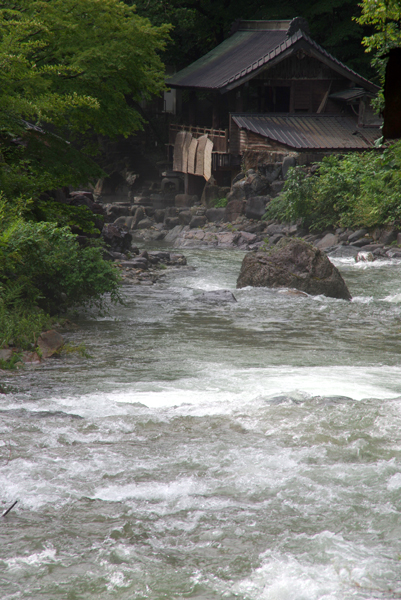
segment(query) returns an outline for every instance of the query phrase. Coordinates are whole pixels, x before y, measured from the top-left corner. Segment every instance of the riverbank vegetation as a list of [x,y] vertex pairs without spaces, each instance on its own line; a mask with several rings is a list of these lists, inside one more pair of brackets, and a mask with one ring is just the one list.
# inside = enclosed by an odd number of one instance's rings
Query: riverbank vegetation
[[[86,207],[57,202],[57,196],[50,191],[65,186],[81,186],[103,174],[95,159],[100,136],[128,136],[142,127],[143,120],[139,103],[159,93],[164,87],[164,68],[159,55],[164,48],[169,26],[154,27],[146,18],[138,16],[133,8],[118,0],[54,0],[47,2],[36,0],[4,0],[0,6],[0,348],[12,343],[22,348],[30,346],[54,315],[76,305],[99,304],[104,293],[110,293],[113,300],[118,298],[119,277],[112,265],[105,261],[94,216]],[[85,245],[78,245],[77,233],[89,235]]]
[[311,170],[300,167],[290,169],[283,193],[269,204],[266,217],[287,221],[294,221],[301,219],[304,225],[315,230],[322,230],[333,227],[369,228],[401,220],[401,142],[397,142],[384,151],[374,150],[363,153],[353,153],[345,156],[333,155],[325,158]]

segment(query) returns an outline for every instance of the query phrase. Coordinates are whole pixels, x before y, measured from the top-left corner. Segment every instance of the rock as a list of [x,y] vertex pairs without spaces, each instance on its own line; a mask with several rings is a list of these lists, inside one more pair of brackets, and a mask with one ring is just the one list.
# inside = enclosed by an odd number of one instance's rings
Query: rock
[[143,207],[136,207],[138,208],[133,207],[132,212],[133,216],[133,220],[131,223],[131,229],[136,229],[137,226],[139,222],[145,218],[145,212]]
[[109,204],[106,209],[106,215],[114,220],[119,217],[122,216],[130,216],[130,204],[126,203],[121,203],[117,204]]
[[270,184],[274,182],[280,176],[282,169],[282,163],[277,162],[275,163],[271,163],[264,165],[261,169],[265,178]]
[[284,234],[280,233],[278,233],[269,237],[269,244],[272,245],[276,245],[284,236],[285,238]]
[[379,238],[379,242],[385,245],[391,245],[395,240],[396,242],[398,233],[396,229],[394,228],[387,228],[389,229],[382,230],[381,234]]
[[329,253],[328,256],[334,258],[354,258],[358,255],[359,249],[355,247],[351,246],[339,246],[334,250]]
[[173,243],[181,233],[184,227],[181,225],[177,225],[171,230],[170,230],[164,238],[164,241],[169,243]]
[[274,223],[267,226],[265,231],[268,236],[274,235],[278,233],[283,233],[284,227],[284,225],[280,224],[276,224]]
[[41,352],[42,358],[48,358],[57,353],[61,349],[64,344],[64,340],[62,336],[56,330],[50,330],[45,332],[40,335],[37,341],[37,345]]
[[229,232],[225,233],[219,233],[216,235],[219,247],[231,247],[235,245],[236,243],[240,238],[240,234],[237,232],[233,233]]
[[270,188],[270,193],[272,197],[275,197],[281,193],[284,187],[285,183],[284,181],[279,180],[271,183]]
[[258,220],[262,218],[266,211],[266,206],[270,199],[270,196],[252,196],[246,201],[245,212],[245,216],[249,219],[254,219]]
[[247,232],[243,231],[239,231],[239,233],[241,237],[241,242],[243,241],[248,244],[254,243],[257,241],[258,237],[258,236],[252,233]]
[[225,208],[211,208],[206,211],[205,215],[208,221],[211,222],[220,222],[224,219],[225,213]]
[[119,252],[123,254],[130,249],[131,244],[132,240],[132,235],[118,226],[113,224],[107,224],[103,227],[102,234],[103,238],[106,244],[111,250],[115,252]]
[[181,211],[179,214],[178,218],[179,220],[179,224],[184,225],[189,225],[191,221],[192,217],[192,213],[189,211]]
[[218,303],[237,302],[235,297],[230,290],[217,290],[211,291],[204,292],[195,298],[198,301],[212,303]]
[[226,222],[233,222],[239,217],[244,214],[245,206],[245,202],[241,200],[233,200],[229,201],[225,209],[225,213],[224,220]]
[[253,192],[258,195],[267,190],[269,186],[269,182],[266,177],[261,176],[261,175],[257,173],[248,177],[248,181],[250,184]]
[[180,225],[180,220],[178,216],[174,216],[176,217],[166,217],[164,223],[165,228],[169,230],[173,230],[176,227]]
[[353,233],[348,236],[348,240],[350,243],[355,242],[366,235],[366,233],[368,233],[366,229],[362,229]]
[[214,203],[216,201],[226,197],[230,192],[230,187],[223,187],[219,186],[214,183],[207,182],[204,188],[201,199],[201,204],[207,207],[212,206]]
[[316,243],[316,247],[322,250],[329,247],[334,246],[338,243],[338,236],[334,234],[330,233],[328,233],[318,242]]
[[372,262],[376,259],[375,258],[372,252],[363,252],[359,251],[355,258],[356,263],[357,262]]
[[377,249],[383,247],[383,244],[376,244],[372,243],[374,244],[369,244],[359,247],[359,250],[362,251],[372,252]]
[[196,195],[182,194],[177,194],[175,197],[175,206],[178,207],[190,207],[194,206],[195,203],[198,202],[198,198]]
[[341,275],[325,254],[315,247],[299,239],[283,238],[277,246],[266,251],[252,252],[245,256],[237,282],[237,288],[242,288],[247,286],[264,287],[279,287],[294,288],[312,295],[318,295],[322,294],[334,298],[350,300],[351,296]]
[[196,215],[194,216],[193,216],[190,222],[189,227],[192,229],[196,229],[201,228],[206,225],[207,221],[206,216],[200,215]]
[[235,176],[232,182],[232,186],[233,185],[238,182],[244,179],[245,179],[246,176],[244,172],[241,172]]
[[9,361],[11,358],[13,353],[13,349],[11,348],[7,348],[5,349],[0,349],[0,360],[5,361]]
[[361,248],[362,247],[368,245],[373,242],[373,238],[367,237],[363,237],[353,242],[352,243],[351,245],[355,247]]
[[25,351],[22,354],[22,361],[25,363],[36,364],[40,364],[41,360],[37,352],[33,352]]
[[295,157],[290,156],[286,156],[283,161],[282,168],[282,175],[283,179],[285,179],[287,175],[289,169],[295,167],[296,165],[296,161]]
[[401,258],[401,250],[393,249],[395,250],[389,250],[385,253],[387,257],[392,258]]
[[145,219],[140,220],[136,227],[136,229],[140,229],[138,230],[144,229],[148,229],[152,227],[153,223],[153,221],[152,220],[148,218],[143,218]]
[[114,225],[116,225],[122,227],[126,227],[128,230],[132,228],[132,225],[134,221],[134,217],[132,216],[130,217],[119,217],[114,221]]
[[156,211],[155,209],[154,219],[156,223],[163,223],[165,218],[165,209],[157,209]]

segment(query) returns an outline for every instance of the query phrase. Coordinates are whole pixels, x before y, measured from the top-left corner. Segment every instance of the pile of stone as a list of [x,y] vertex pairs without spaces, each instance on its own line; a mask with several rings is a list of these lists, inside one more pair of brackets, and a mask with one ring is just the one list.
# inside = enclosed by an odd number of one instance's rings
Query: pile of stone
[[141,285],[150,286],[157,282],[164,273],[167,267],[176,267],[185,266],[187,263],[186,257],[182,254],[173,253],[162,251],[145,251],[140,252],[138,248],[131,248],[133,256],[125,256],[122,258],[116,258],[116,265],[120,268],[124,285]]

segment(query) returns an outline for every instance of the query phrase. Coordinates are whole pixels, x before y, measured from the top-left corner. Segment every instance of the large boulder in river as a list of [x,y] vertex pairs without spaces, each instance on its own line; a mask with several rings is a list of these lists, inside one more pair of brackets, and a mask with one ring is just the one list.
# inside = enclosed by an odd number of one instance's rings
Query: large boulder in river
[[329,260],[326,255],[317,248],[300,239],[282,238],[277,245],[265,251],[251,252],[245,256],[237,282],[237,288],[242,288],[247,286],[262,287],[272,287],[277,288],[282,287],[298,289],[311,295],[323,295],[334,298],[350,300],[351,296],[341,275],[337,269]]

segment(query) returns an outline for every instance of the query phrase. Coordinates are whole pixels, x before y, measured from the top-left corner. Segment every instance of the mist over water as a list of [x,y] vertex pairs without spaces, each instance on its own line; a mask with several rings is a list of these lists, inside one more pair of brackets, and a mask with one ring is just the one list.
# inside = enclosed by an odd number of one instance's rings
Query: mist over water
[[[235,251],[186,251],[189,266],[169,273],[154,287],[124,287],[125,306],[113,307],[107,317],[80,315],[77,328],[66,336],[71,343],[85,342],[92,359],[70,355],[18,373],[0,373],[9,393],[0,397],[0,508],[2,512],[17,499],[19,504],[0,522],[0,588],[2,600],[173,599],[220,600],[332,600],[401,598],[401,263],[337,263],[355,300],[349,302],[321,297],[296,296],[277,289],[234,289],[243,254]],[[232,289],[238,303],[206,304],[197,299],[203,290]]]

